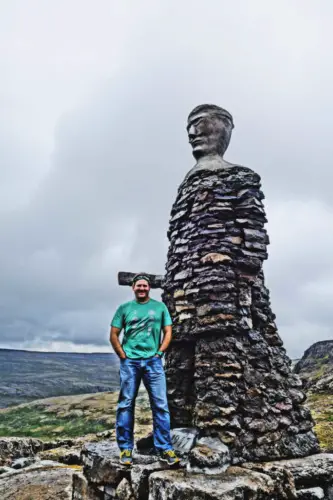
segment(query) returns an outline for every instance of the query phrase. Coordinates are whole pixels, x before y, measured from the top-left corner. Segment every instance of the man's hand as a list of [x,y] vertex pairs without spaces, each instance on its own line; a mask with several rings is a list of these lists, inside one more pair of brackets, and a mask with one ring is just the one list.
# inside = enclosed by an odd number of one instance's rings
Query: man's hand
[[172,335],[172,326],[170,325],[163,327],[163,341],[159,348],[159,351],[164,352],[167,350],[171,341]]
[[118,356],[119,358],[124,359],[126,358],[126,355],[119,341],[119,335],[121,331],[121,329],[115,327],[111,327],[110,334],[110,342],[114,350]]

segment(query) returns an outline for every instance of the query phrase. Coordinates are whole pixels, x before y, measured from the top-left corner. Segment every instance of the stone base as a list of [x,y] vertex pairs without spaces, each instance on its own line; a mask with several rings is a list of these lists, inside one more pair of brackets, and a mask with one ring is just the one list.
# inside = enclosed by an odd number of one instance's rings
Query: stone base
[[84,478],[73,482],[73,498],[80,500],[111,500],[115,499],[128,500],[189,500],[195,498],[199,500],[238,500],[246,498],[253,500],[278,500],[289,499],[310,500],[314,499],[333,500],[333,454],[319,454],[304,458],[261,463],[246,463],[241,466],[229,466],[225,472],[214,475],[199,473],[194,474],[187,471],[185,458],[179,469],[170,469],[155,456],[135,454],[132,468],[126,468],[119,464],[119,452],[115,443],[107,442],[86,444],[81,456],[84,466]]
[[34,465],[17,470],[10,469],[9,473],[5,473],[0,476],[0,496],[1,500],[26,500],[24,499],[39,500],[53,499],[62,500],[72,500],[73,496],[73,477],[76,472],[73,468],[67,467],[62,464],[50,465],[32,464]]

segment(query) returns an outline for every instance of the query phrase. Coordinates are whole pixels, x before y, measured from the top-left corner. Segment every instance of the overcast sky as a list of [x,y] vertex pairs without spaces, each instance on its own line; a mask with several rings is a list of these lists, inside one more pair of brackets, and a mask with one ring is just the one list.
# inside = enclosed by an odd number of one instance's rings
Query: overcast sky
[[265,271],[279,330],[290,357],[299,357],[312,342],[333,338],[333,171],[333,66],[331,53],[333,44],[333,1],[281,0],[272,3],[265,0],[180,0],[2,0],[0,4],[0,347],[71,351],[109,351],[108,336],[109,322],[119,302],[131,298],[131,290],[117,287],[118,270],[163,273],[168,245],[166,234],[170,210],[179,184],[194,162],[187,140],[185,127],[187,115],[195,105],[208,102],[223,106],[234,115],[235,127],[226,159],[250,167],[262,175],[271,244]]

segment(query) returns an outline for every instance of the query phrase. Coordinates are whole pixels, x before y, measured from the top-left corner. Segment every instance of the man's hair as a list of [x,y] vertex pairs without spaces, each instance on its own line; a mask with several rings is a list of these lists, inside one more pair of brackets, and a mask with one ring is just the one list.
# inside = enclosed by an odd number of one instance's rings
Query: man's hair
[[188,121],[194,115],[206,111],[216,115],[224,119],[226,118],[231,124],[232,128],[234,128],[233,118],[231,114],[226,110],[216,105],[210,104],[204,104],[196,107],[192,110],[188,116]]
[[143,279],[143,280],[147,281],[149,285],[151,284],[149,275],[148,275],[145,273],[139,273],[135,275],[132,280],[132,285],[133,285],[138,281]]

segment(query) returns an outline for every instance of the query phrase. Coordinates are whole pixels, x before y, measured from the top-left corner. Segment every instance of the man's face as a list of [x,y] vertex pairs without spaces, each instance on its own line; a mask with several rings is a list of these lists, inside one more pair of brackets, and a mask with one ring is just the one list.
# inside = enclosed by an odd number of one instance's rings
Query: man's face
[[136,281],[133,286],[133,290],[138,301],[145,301],[149,296],[150,287],[147,281],[143,279]]
[[222,156],[227,147],[229,140],[230,129],[228,126],[228,122],[224,120],[220,116],[208,111],[205,111],[192,115],[189,119],[187,128],[189,140],[193,150],[193,154],[196,159],[206,155],[218,154]]

